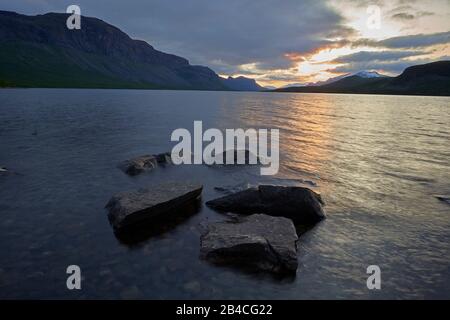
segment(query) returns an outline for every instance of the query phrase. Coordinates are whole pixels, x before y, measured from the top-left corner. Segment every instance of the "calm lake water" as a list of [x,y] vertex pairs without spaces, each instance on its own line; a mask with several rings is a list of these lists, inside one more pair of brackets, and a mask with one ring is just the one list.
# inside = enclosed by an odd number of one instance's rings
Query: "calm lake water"
[[[450,298],[450,205],[435,198],[434,194],[450,194],[450,97],[434,97],[167,91],[10,89],[0,91],[0,165],[15,171],[18,175],[0,176],[0,298],[232,298],[239,299],[370,298]],[[192,180],[204,183],[203,202],[222,195],[214,187],[246,183],[266,183],[308,186],[321,193],[326,203],[327,219],[299,239],[299,267],[295,278],[278,279],[266,274],[250,274],[231,268],[215,266],[199,258],[199,237],[204,223],[227,219],[224,215],[212,211],[202,204],[192,215],[145,236],[132,244],[116,238],[108,222],[104,205],[115,192],[156,184],[165,180]],[[204,128],[280,128],[280,173],[272,177],[261,177],[256,167],[172,166],[135,177],[129,177],[116,168],[117,163],[132,156],[171,151],[170,133],[177,128],[193,129],[193,120],[202,120]],[[66,267],[72,264],[80,265],[83,274],[82,291],[66,290]],[[368,290],[366,268],[374,264],[381,267],[382,290]]]

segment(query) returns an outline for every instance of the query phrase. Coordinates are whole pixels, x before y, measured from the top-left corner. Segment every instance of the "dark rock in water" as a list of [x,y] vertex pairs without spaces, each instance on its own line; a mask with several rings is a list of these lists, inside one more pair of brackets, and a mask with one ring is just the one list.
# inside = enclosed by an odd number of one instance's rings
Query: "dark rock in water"
[[325,218],[325,214],[322,208],[323,202],[319,194],[307,188],[301,187],[280,186],[266,185],[261,185],[256,188],[252,188],[206,202],[206,205],[213,209],[220,211],[244,214],[263,213],[274,216],[283,216],[291,219],[297,224],[301,224],[310,225],[318,222]]
[[220,222],[209,225],[201,237],[201,256],[206,259],[219,264],[231,264],[244,267],[251,267],[261,270],[277,273],[295,273],[298,265],[297,258],[297,248],[296,243],[298,239],[295,228],[291,220],[283,217],[275,217],[262,214],[256,214],[240,219],[236,222]]
[[111,198],[105,207],[109,210],[108,217],[111,225],[117,230],[163,215],[175,210],[181,210],[187,205],[199,197],[202,191],[202,185],[191,183],[168,182],[151,188],[118,193]]
[[141,221],[140,223],[129,225],[120,229],[116,229],[114,233],[116,237],[120,242],[120,243],[129,247],[139,246],[143,242],[153,237],[157,237],[174,229],[183,224],[194,215],[200,212],[202,205],[200,197],[184,204],[181,208],[170,210],[163,214],[153,218]]
[[127,174],[132,175],[136,175],[141,173],[145,171],[152,170],[157,167],[158,162],[156,158],[152,155],[144,155],[139,157],[138,157],[123,161],[123,162],[118,165],[119,170],[120,169]]
[[435,195],[436,198],[442,201],[448,203],[446,204],[450,204],[450,195]]
[[168,151],[167,153],[163,153],[154,155],[145,155],[126,160],[119,164],[117,167],[127,174],[132,176],[137,175],[141,173],[146,171],[150,171],[161,165],[166,166],[164,165],[172,164],[171,155]]
[[171,155],[170,151],[165,153],[163,153],[155,155],[154,156],[156,159],[158,164],[166,165],[167,164],[172,164]]

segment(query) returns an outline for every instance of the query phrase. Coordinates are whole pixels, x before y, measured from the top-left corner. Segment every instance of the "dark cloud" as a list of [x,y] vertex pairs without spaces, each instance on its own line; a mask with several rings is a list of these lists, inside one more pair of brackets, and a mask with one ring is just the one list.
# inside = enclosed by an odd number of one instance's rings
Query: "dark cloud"
[[405,13],[398,13],[393,15],[392,14],[391,18],[399,20],[411,20],[415,19],[415,16],[413,14]]
[[430,34],[423,34],[404,36],[395,37],[380,41],[376,43],[376,46],[390,48],[406,49],[411,48],[422,48],[434,45],[450,43],[450,30],[449,32],[445,32]]
[[401,59],[428,54],[424,51],[362,51],[356,53],[342,56],[332,61],[338,63],[358,63],[363,62],[386,61],[395,61]]
[[435,15],[435,13],[426,11],[422,11],[418,13],[417,16],[420,17],[431,16]]
[[394,49],[419,49],[428,47],[436,45],[450,44],[450,31],[446,32],[442,32],[429,34],[421,34],[402,36],[388,38],[384,40],[378,41],[371,39],[363,38],[355,40],[343,40],[334,42],[333,47],[349,45],[354,48],[363,47],[383,48]]

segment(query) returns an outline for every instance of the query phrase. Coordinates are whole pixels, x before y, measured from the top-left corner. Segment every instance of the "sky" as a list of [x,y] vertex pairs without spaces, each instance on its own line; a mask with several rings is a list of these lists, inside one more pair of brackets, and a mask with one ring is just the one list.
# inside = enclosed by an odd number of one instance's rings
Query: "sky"
[[440,60],[450,60],[450,0],[329,0],[325,1],[277,0],[131,0],[75,0],[71,1],[55,0],[0,0],[0,9],[31,15],[52,12],[65,12],[67,7],[72,4],[80,5],[82,15],[99,18],[119,28],[133,38],[146,41],[157,49],[187,58],[191,64],[208,66],[222,76],[244,76],[253,78],[265,86],[281,86],[294,83],[305,84],[325,80],[332,77],[364,70],[374,70],[387,75],[398,75],[408,66]]

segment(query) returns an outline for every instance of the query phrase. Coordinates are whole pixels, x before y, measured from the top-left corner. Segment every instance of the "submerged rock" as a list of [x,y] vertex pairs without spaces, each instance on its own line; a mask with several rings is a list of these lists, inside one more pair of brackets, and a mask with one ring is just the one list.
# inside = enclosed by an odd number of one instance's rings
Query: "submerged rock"
[[172,164],[171,153],[169,152],[165,152],[167,153],[163,153],[155,155],[154,156],[156,159],[158,164],[166,165],[168,164]]
[[277,273],[295,273],[298,265],[297,258],[297,248],[296,243],[298,239],[295,228],[291,220],[283,217],[275,217],[262,214],[255,214],[240,219],[236,222],[221,222],[208,225],[206,230],[201,236],[201,255],[203,258],[218,264],[230,264],[238,266],[255,268],[261,270]]
[[323,202],[319,194],[307,188],[301,187],[261,185],[259,187],[251,188],[206,202],[207,207],[220,211],[244,214],[263,213],[274,216],[283,216],[291,219],[297,224],[301,224],[310,225],[318,222],[325,218],[325,214],[322,208]]
[[171,154],[169,152],[153,155],[145,155],[126,160],[119,164],[118,167],[120,169],[126,174],[134,176],[146,171],[150,171],[154,169],[159,165],[163,165],[172,164],[171,158]]
[[111,198],[105,207],[109,210],[108,217],[111,225],[117,230],[159,217],[162,215],[178,210],[182,210],[201,195],[202,189],[202,185],[193,183],[187,183],[170,182],[159,185],[150,188],[118,193]]
[[118,168],[122,170],[125,173],[133,176],[142,173],[142,172],[152,170],[157,167],[157,159],[152,155],[144,155],[124,161],[118,165]]

